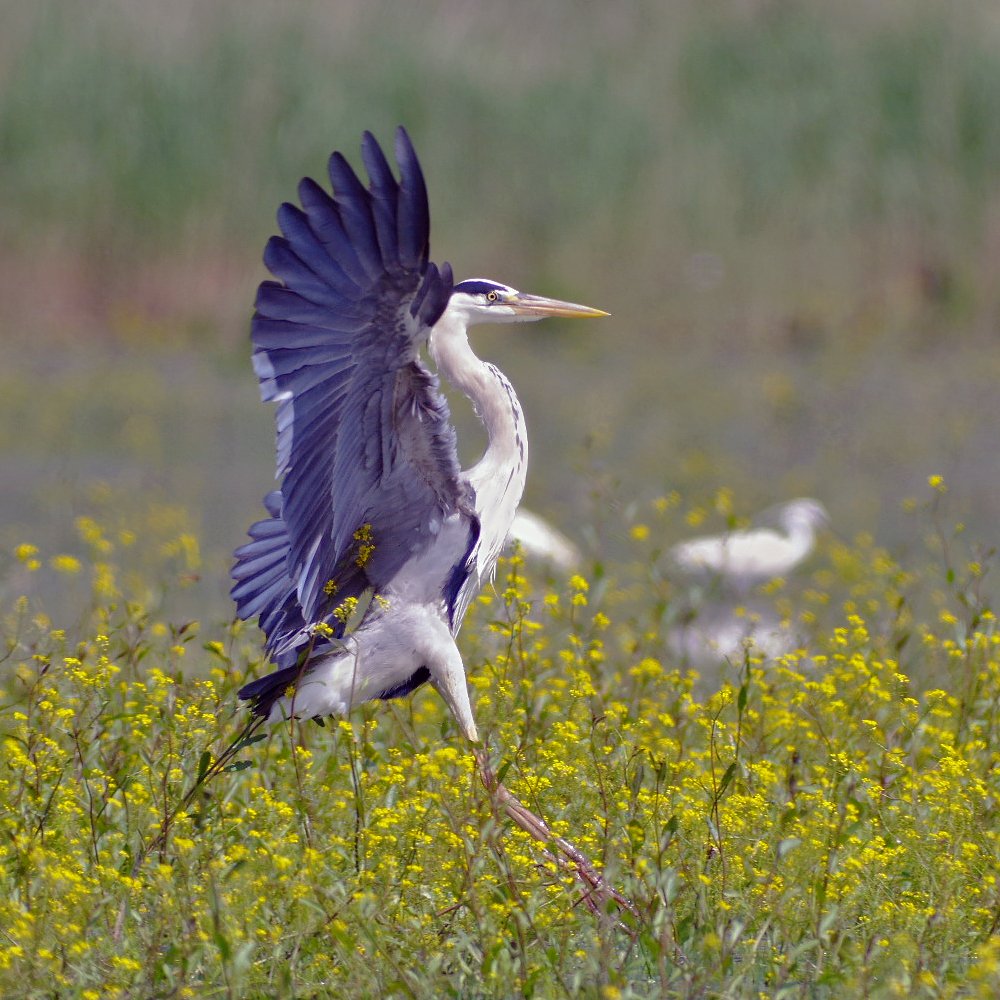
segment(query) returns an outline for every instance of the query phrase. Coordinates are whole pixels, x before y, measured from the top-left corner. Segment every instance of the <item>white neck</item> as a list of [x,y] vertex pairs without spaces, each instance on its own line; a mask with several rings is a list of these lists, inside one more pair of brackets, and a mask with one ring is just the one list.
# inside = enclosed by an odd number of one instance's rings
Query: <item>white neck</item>
[[521,407],[511,384],[497,367],[481,360],[472,350],[465,331],[464,317],[447,309],[431,332],[429,340],[430,353],[437,367],[450,383],[463,392],[470,400],[487,433],[488,443],[482,459],[467,473],[471,476],[481,469],[480,476],[488,470],[496,474],[507,473],[513,468],[524,467],[527,462],[526,428]]
[[788,542],[797,559],[802,559],[810,552],[815,543],[815,529],[812,524],[805,522],[798,522],[789,527]]
[[464,473],[476,493],[475,507],[483,521],[483,541],[494,562],[507,536],[524,489],[528,456],[526,428],[521,408],[510,382],[495,366],[479,359],[471,349],[466,333],[466,317],[462,310],[449,307],[432,329],[429,340],[429,351],[439,371],[468,397],[487,431],[488,443],[482,459]]

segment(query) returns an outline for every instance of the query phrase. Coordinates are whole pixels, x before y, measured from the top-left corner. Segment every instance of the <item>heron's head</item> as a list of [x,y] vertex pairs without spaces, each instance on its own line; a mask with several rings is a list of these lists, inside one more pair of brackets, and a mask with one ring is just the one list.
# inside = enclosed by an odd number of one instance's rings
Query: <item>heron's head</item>
[[828,512],[822,503],[817,500],[809,498],[801,498],[789,502],[782,507],[779,517],[780,522],[788,531],[797,528],[805,528],[815,531],[829,525],[830,519]]
[[455,285],[447,309],[461,315],[466,326],[478,323],[510,323],[534,321],[547,317],[578,318],[608,316],[607,312],[591,307],[524,293],[495,281],[477,278],[463,281]]

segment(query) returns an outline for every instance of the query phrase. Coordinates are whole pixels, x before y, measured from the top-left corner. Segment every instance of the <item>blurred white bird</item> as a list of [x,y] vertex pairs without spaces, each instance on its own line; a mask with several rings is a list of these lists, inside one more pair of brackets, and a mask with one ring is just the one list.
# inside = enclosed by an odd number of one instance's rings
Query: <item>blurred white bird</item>
[[542,517],[521,507],[516,513],[507,540],[508,547],[516,540],[527,557],[548,563],[555,570],[568,573],[576,569],[582,562],[582,554],[571,540]]
[[670,647],[674,655],[689,663],[703,665],[724,660],[734,663],[741,663],[747,649],[768,659],[774,659],[796,648],[796,638],[791,629],[769,611],[738,613],[734,608],[722,606],[708,606],[699,610],[695,618],[671,630],[669,637]]
[[715,577],[736,589],[742,589],[783,575],[796,566],[813,550],[818,529],[829,524],[829,516],[824,506],[816,499],[800,498],[783,504],[761,516],[761,521],[774,521],[778,528],[763,527],[692,539],[674,546],[669,552],[676,566],[684,572]]

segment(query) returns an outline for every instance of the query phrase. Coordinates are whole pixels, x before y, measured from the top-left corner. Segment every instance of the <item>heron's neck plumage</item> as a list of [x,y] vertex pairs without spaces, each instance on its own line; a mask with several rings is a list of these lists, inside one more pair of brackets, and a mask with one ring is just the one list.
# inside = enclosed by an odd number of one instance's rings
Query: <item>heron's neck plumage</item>
[[494,562],[508,534],[525,485],[528,452],[525,420],[518,399],[510,382],[497,367],[479,359],[472,350],[465,333],[464,320],[447,310],[430,333],[429,350],[439,370],[448,381],[468,397],[487,431],[488,443],[482,458],[465,473],[476,494],[475,507],[482,521],[483,539]]

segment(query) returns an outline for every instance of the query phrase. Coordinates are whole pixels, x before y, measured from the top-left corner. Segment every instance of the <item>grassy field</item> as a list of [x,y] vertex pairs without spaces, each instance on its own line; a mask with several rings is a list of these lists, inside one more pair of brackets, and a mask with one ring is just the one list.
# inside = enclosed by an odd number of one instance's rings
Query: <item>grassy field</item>
[[[22,574],[59,576],[86,593],[86,613],[67,627],[23,596],[4,610],[1,720],[5,765],[0,777],[0,992],[10,997],[209,996],[992,997],[1000,987],[1000,794],[995,749],[1000,739],[1000,636],[981,591],[991,565],[971,563],[953,538],[920,566],[901,566],[868,541],[850,547],[829,539],[807,575],[761,594],[803,637],[794,652],[766,662],[753,650],[698,675],[682,666],[668,644],[672,615],[682,595],[649,543],[655,529],[720,519],[673,496],[660,498],[629,524],[631,558],[594,576],[546,582],[517,558],[502,565],[495,590],[484,593],[461,634],[478,721],[509,787],[594,859],[638,913],[590,912],[573,877],[547,863],[539,847],[500,816],[475,775],[471,755],[435,693],[366,708],[345,720],[277,727],[189,795],[242,725],[233,689],[262,667],[254,628],[161,618],[149,608],[163,586],[184,587],[199,564],[196,539],[160,510],[132,528],[83,519],[76,527],[87,558],[23,546],[14,554]],[[943,482],[915,518],[939,524]],[[919,595],[930,598],[936,613],[922,620],[912,610]]]
[[[1000,685],[995,629],[1000,349],[1000,27],[992,4],[674,1],[589,10],[576,3],[308,3],[43,0],[6,12],[0,47],[0,344],[0,564],[3,877],[0,994],[40,996],[367,995],[994,996],[1000,988],[995,752]],[[248,360],[247,323],[276,206],[337,147],[354,161],[362,128],[386,140],[399,122],[408,125],[425,167],[433,212],[433,256],[525,289],[598,305],[614,315],[598,324],[477,332],[477,349],[508,372],[524,404],[533,444],[527,503],[564,527],[586,553],[580,581],[550,581],[514,565],[461,632],[480,719],[512,787],[582,845],[636,903],[641,920],[595,919],[536,849],[497,818],[462,743],[432,693],[256,743],[176,816],[163,849],[143,854],[201,770],[240,727],[234,689],[261,666],[257,631],[230,625],[229,558],[272,482],[272,414],[260,405]],[[821,498],[834,522],[807,574],[754,596],[751,607],[789,622],[800,649],[777,663],[749,659],[691,674],[668,640],[693,598],[666,570],[667,546],[799,494]],[[453,405],[467,459],[482,436],[459,399]]]

